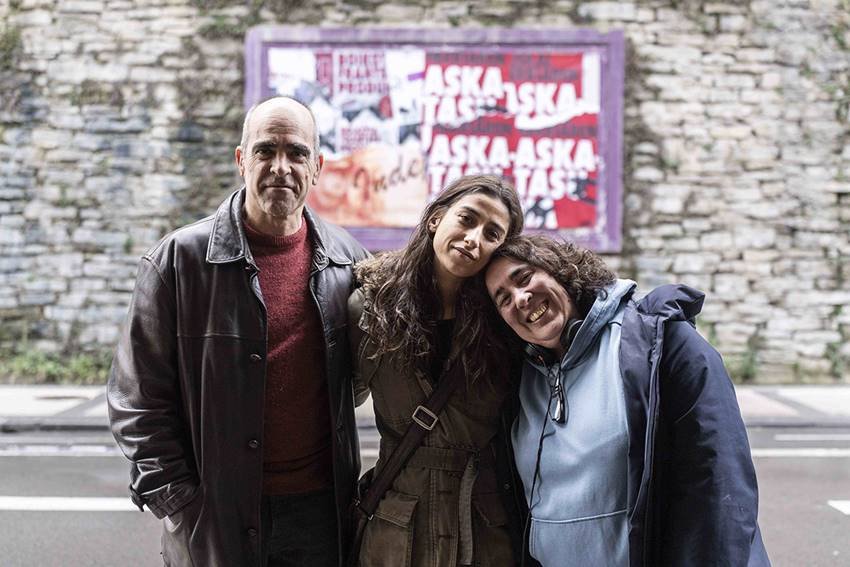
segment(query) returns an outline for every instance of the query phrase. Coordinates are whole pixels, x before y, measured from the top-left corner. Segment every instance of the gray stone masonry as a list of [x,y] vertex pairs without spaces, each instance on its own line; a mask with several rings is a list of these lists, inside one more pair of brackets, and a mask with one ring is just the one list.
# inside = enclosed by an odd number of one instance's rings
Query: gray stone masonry
[[643,290],[668,282],[686,282],[709,294],[698,328],[723,354],[736,378],[761,382],[848,381],[850,358],[850,8],[849,0],[650,0],[582,2],[566,0],[379,1],[291,0],[0,0],[0,348],[29,347],[59,352],[95,351],[112,348],[129,300],[138,257],[167,231],[206,215],[239,182],[232,161],[242,117],[244,31],[252,24],[363,26],[496,26],[624,29],[627,40],[623,251],[607,258],[623,276],[635,278]]

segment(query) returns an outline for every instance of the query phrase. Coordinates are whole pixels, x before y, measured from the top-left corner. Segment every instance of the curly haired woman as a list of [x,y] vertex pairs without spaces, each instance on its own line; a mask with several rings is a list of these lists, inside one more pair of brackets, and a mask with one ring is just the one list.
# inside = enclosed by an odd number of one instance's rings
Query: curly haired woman
[[512,432],[513,450],[531,514],[528,550],[543,566],[696,567],[711,565],[770,566],[757,523],[757,484],[746,433],[733,388],[719,355],[695,330],[694,323],[705,295],[684,285],[661,286],[635,302],[635,282],[617,278],[598,255],[576,246],[542,237],[521,236],[501,246],[486,271],[486,287],[498,313],[527,352],[519,392],[520,410]]

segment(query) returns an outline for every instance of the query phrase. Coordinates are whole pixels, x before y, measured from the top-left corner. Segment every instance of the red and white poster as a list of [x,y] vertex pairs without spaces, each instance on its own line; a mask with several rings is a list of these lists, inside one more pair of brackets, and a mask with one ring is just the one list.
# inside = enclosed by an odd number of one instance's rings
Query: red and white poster
[[316,115],[325,162],[319,185],[310,192],[307,203],[326,219],[349,227],[409,227],[415,225],[427,200],[459,175],[490,172],[510,178],[518,190],[526,216],[526,227],[555,230],[588,228],[598,225],[599,173],[603,166],[599,145],[601,62],[598,50],[552,52],[508,51],[479,52],[457,49],[408,47],[367,48],[342,46],[321,48],[271,47],[268,51],[267,93],[291,95],[308,104]]

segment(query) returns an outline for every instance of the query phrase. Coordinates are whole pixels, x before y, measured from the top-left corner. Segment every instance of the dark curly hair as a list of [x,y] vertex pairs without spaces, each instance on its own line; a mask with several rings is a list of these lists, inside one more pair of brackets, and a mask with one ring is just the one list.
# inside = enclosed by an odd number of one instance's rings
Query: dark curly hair
[[601,257],[589,250],[566,241],[560,241],[540,235],[521,235],[506,241],[492,256],[491,261],[501,257],[513,259],[544,271],[553,277],[566,291],[577,307],[581,317],[586,316],[599,294],[605,293],[605,288],[616,280],[616,274],[605,263]]
[[[370,341],[374,348],[371,358],[391,353],[401,368],[411,368],[418,376],[428,376],[436,341],[436,322],[443,312],[436,277],[434,262],[433,235],[427,228],[432,218],[443,215],[455,202],[468,195],[483,194],[499,199],[508,209],[509,223],[506,239],[518,235],[523,227],[523,214],[515,188],[502,178],[490,175],[471,175],[462,177],[449,185],[427,206],[406,247],[401,250],[383,254],[359,263],[355,269],[356,278],[365,290],[364,314]],[[498,347],[504,340],[485,321],[483,315],[490,300],[475,289],[472,277],[459,288],[455,303],[455,331],[451,353],[461,361],[469,384],[488,372],[499,370],[501,362],[497,359]]]

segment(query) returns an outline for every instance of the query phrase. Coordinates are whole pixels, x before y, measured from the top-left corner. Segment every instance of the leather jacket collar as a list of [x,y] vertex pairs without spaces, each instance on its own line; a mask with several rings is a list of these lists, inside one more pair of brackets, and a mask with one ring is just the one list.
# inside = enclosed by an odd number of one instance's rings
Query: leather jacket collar
[[[242,212],[246,190],[243,186],[222,203],[215,214],[206,255],[206,262],[214,264],[234,262],[244,258],[247,263],[256,267],[245,234],[242,218]],[[347,265],[353,263],[345,250],[340,249],[335,239],[330,238],[327,225],[305,206],[304,213],[313,247],[313,271],[323,270],[330,261],[337,265]]]

